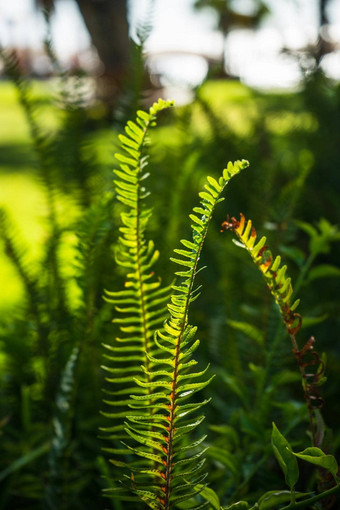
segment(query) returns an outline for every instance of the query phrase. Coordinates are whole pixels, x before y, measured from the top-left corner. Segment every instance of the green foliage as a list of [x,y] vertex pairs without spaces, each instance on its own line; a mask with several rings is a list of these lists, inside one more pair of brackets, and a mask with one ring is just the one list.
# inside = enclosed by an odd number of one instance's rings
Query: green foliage
[[[0,209],[0,239],[6,255],[16,272],[25,292],[25,299],[10,317],[1,316],[0,336],[1,352],[6,366],[1,385],[1,415],[4,419],[1,441],[3,454],[1,464],[4,489],[1,493],[0,508],[13,505],[18,508],[43,501],[48,508],[79,508],[82,504],[77,502],[80,494],[91,494],[96,467],[83,458],[82,451],[88,452],[86,434],[93,435],[92,430],[98,426],[78,391],[80,385],[94,403],[100,387],[98,336],[104,336],[107,305],[102,301],[103,284],[112,282],[110,251],[113,240],[112,196],[101,189],[103,195],[97,197],[98,183],[93,174],[97,164],[94,153],[89,151],[83,139],[89,135],[85,122],[85,110],[77,90],[62,97],[63,108],[56,131],[47,130],[41,120],[41,106],[34,95],[32,84],[20,74],[16,58],[4,53],[5,66],[15,85],[31,132],[32,144],[36,154],[37,173],[47,213],[44,219],[44,241],[37,257],[33,251],[5,208]],[[73,198],[68,201],[68,214],[63,214],[65,193],[71,193]],[[82,465],[83,474],[82,481],[75,475],[78,465]],[[69,88],[68,77],[62,76],[62,85]],[[75,210],[80,217],[73,225]],[[78,178],[81,182],[74,192],[75,182]],[[97,452],[99,447],[92,446],[93,451]],[[77,430],[82,430],[80,441]]]
[[[307,496],[310,494],[302,493],[294,493],[294,488],[299,478],[299,470],[296,458],[297,457],[330,472],[334,478],[337,485],[332,489],[336,491],[340,488],[337,476],[339,468],[336,460],[333,455],[325,454],[320,448],[314,447],[309,447],[299,453],[295,453],[286,439],[279,431],[273,422],[272,441],[272,446],[276,457],[285,476],[285,480],[291,491],[290,496],[291,505],[289,507],[306,507],[314,501],[314,498],[306,498],[301,504],[294,505],[296,496],[301,497]],[[264,495],[259,502],[260,508],[271,508],[274,503],[273,498],[278,503],[283,503],[289,499],[285,497],[284,490],[281,494],[275,494]],[[326,490],[324,497],[328,495]],[[269,499],[269,506],[266,505]],[[317,497],[316,501],[320,498]]]
[[[292,492],[283,490],[281,491],[270,491],[266,493],[260,498],[258,502],[258,506],[259,510],[268,510],[277,508],[285,503],[291,502],[292,498]],[[303,498],[310,495],[310,493],[302,493],[294,492],[294,498],[296,499]]]
[[[129,395],[123,400],[106,400],[107,405],[128,406],[127,410],[103,414],[108,418],[119,419],[126,418],[124,425],[115,425],[105,429],[111,441],[120,440],[123,448],[104,448],[115,456],[135,454],[135,460],[121,461],[114,458],[110,461],[125,473],[120,488],[113,488],[110,492],[121,500],[134,501],[143,500],[148,507],[160,510],[174,508],[202,508],[208,505],[219,509],[220,495],[206,485],[207,473],[203,473],[206,434],[195,436],[196,428],[202,427],[204,416],[190,418],[189,414],[197,412],[209,399],[192,403],[189,399],[194,393],[203,391],[213,378],[199,381],[209,368],[196,372],[191,369],[198,362],[190,358],[200,344],[195,338],[196,328],[190,325],[188,320],[190,305],[198,298],[200,287],[194,287],[195,278],[202,268],[197,267],[215,207],[221,200],[221,194],[231,177],[247,167],[247,161],[230,163],[218,180],[208,177],[200,196],[201,202],[190,215],[192,238],[181,240],[182,248],[174,249],[176,256],[170,259],[180,266],[168,307],[168,319],[163,308],[164,298],[155,302],[147,300],[149,287],[142,288],[153,276],[152,268],[156,259],[153,243],[146,243],[145,235],[152,212],[141,205],[149,193],[141,184],[145,179],[144,137],[158,110],[170,105],[161,101],[151,107],[149,113],[137,112],[137,124],[129,122],[126,128],[128,137],[121,135],[120,140],[129,157],[117,155],[122,167],[114,172],[121,180],[115,180],[117,197],[129,211],[120,213],[122,222],[119,255],[116,260],[119,265],[128,270],[124,291],[106,293],[117,310],[131,316],[115,319],[125,337],[117,338],[118,345],[105,345],[111,353],[105,357],[115,363],[114,368],[103,367],[115,375],[106,381],[116,384],[127,383],[123,390],[110,392],[112,396]],[[257,234],[250,221],[246,224],[242,214],[240,223],[233,218],[223,223],[222,228],[232,230],[249,253],[264,277],[282,316],[285,326],[293,341],[294,352],[299,364],[309,411],[313,442],[317,441],[314,429],[312,399],[318,399],[311,393],[323,377],[324,367],[323,361],[310,383],[306,382],[311,376],[305,372],[304,356],[312,349],[314,339],[310,340],[302,350],[298,350],[295,337],[301,326],[301,317],[294,312],[300,301],[291,302],[293,291],[290,278],[285,277],[286,266],[281,266],[281,257],[274,258],[266,246],[265,236],[256,243]],[[290,501],[291,509],[296,505],[295,486],[300,476],[296,457],[287,441],[273,424],[272,446],[291,492],[270,491],[260,496],[254,508],[273,508]],[[270,409],[263,394],[269,374],[259,365],[250,362],[249,368],[254,377],[262,421]],[[235,458],[229,451],[212,447],[209,456],[229,468],[236,478],[240,469]],[[263,334],[255,327],[239,321],[229,321],[230,326],[253,339],[264,349],[265,343]],[[260,437],[263,425],[248,413],[240,416],[244,428],[251,436]],[[149,333],[150,307],[153,311],[158,305],[160,320],[156,321],[154,329]],[[277,388],[286,381],[295,380],[289,373],[281,375],[281,380],[270,379],[271,386]],[[317,448],[325,459],[315,454],[312,462],[329,466],[332,461]],[[235,379],[232,384],[236,394],[243,400],[246,390]],[[262,465],[268,455],[267,451],[257,465]],[[308,497],[309,493],[298,493],[297,498]],[[247,502],[237,502],[236,506],[248,506]],[[138,374],[138,363],[142,363],[142,371]],[[337,465],[332,463],[331,470],[337,469]],[[125,342],[127,346],[120,347],[119,342]],[[245,408],[250,403],[244,400]]]
[[[115,156],[121,163],[119,170],[114,171],[120,180],[115,181],[117,197],[128,209],[128,213],[121,213],[122,222],[119,255],[116,259],[118,264],[129,270],[124,292],[108,292],[108,300],[114,304],[117,311],[132,315],[114,320],[120,324],[121,333],[129,335],[124,338],[117,338],[117,342],[124,342],[124,346],[106,346],[111,355],[104,355],[108,360],[123,363],[122,368],[103,367],[114,376],[107,381],[114,384],[136,381],[138,394],[130,393],[134,389],[128,386],[122,390],[110,392],[113,396],[130,394],[129,399],[105,401],[108,405],[121,406],[127,405],[134,410],[103,414],[110,418],[127,418],[125,425],[125,434],[137,442],[137,447],[124,443],[125,449],[105,449],[115,454],[132,452],[146,460],[145,465],[125,463],[112,459],[113,463],[132,472],[130,491],[146,502],[152,508],[167,509],[172,505],[193,497],[204,490],[205,485],[200,485],[207,475],[201,473],[203,450],[198,453],[194,451],[204,441],[205,435],[190,444],[185,438],[202,422],[203,417],[189,422],[187,416],[208,402],[186,403],[189,396],[203,389],[210,381],[196,382],[207,370],[190,373],[190,368],[198,362],[189,359],[200,343],[194,337],[196,329],[188,324],[189,305],[197,298],[199,289],[194,287],[194,279],[199,270],[198,264],[209,224],[215,207],[221,200],[220,196],[229,180],[247,166],[247,162],[230,163],[218,181],[209,177],[200,195],[201,201],[200,206],[194,208],[190,218],[192,222],[192,240],[181,240],[184,249],[176,249],[175,254],[182,256],[171,260],[186,269],[175,273],[179,280],[172,286],[173,292],[168,309],[170,316],[159,330],[167,314],[162,305],[168,294],[158,290],[161,283],[150,280],[154,274],[150,271],[158,257],[151,242],[147,243],[144,236],[151,211],[142,207],[141,203],[148,195],[142,184],[146,178],[144,147],[149,126],[155,123],[155,114],[171,104],[160,100],[151,107],[149,113],[137,112],[137,123],[129,122],[125,129],[128,136],[121,135],[120,140],[129,157],[119,154]],[[114,433],[109,439],[122,439],[120,425],[103,430]],[[143,375],[135,376],[142,361]],[[118,496],[124,498],[124,492]]]
[[299,471],[297,461],[293,455],[289,444],[287,441],[277,428],[273,422],[272,442],[272,446],[276,457],[285,476],[285,481],[292,492],[298,480],[299,476]]
[[240,501],[240,502],[235,503],[226,507],[223,507],[223,510],[247,510],[249,509],[249,505],[248,503],[244,501]]
[[331,473],[336,479],[339,467],[333,455],[328,455],[318,448],[314,447],[308,447],[304,451],[297,453],[293,452],[295,456],[312,464],[314,464],[327,470],[331,472]]
[[71,353],[61,377],[60,386],[57,396],[56,403],[56,410],[53,422],[53,436],[49,452],[49,478],[45,490],[46,508],[57,509],[62,506],[63,493],[64,491],[63,485],[65,482],[63,472],[65,465],[66,451],[70,442],[72,418],[73,418],[75,385],[75,375],[79,354],[79,348],[75,347]]
[[[130,157],[117,153],[116,158],[121,162],[119,170],[115,170],[116,177],[115,184],[118,201],[123,203],[127,211],[120,213],[123,225],[120,229],[121,235],[116,253],[116,263],[129,272],[125,284],[125,290],[116,292],[106,292],[106,300],[115,305],[116,311],[124,315],[113,320],[120,325],[122,337],[116,339],[116,345],[105,345],[108,352],[104,356],[108,362],[113,362],[114,367],[104,366],[104,370],[112,375],[106,380],[114,385],[112,390],[105,390],[110,397],[103,402],[114,407],[118,410],[113,413],[103,412],[108,418],[122,418],[133,412],[126,412],[126,405],[131,403],[130,395],[134,388],[131,384],[134,378],[140,371],[140,364],[144,363],[146,372],[145,382],[150,380],[148,375],[149,361],[147,354],[151,355],[151,346],[154,333],[164,320],[170,287],[162,287],[160,280],[153,277],[153,267],[159,255],[152,242],[145,239],[145,231],[152,211],[143,205],[147,194],[144,187],[145,178],[149,175],[145,172],[146,160],[145,147],[148,143],[148,128],[155,124],[156,113],[172,105],[170,102],[160,101],[150,109],[149,115],[142,111],[138,112],[137,125],[130,120],[125,128],[127,136],[120,136],[123,147]],[[110,433],[109,440],[122,438],[123,425],[117,425],[102,430]],[[148,398],[149,389],[141,389],[140,393]]]
[[[320,466],[323,462],[335,473],[334,453],[338,450],[338,348],[335,331],[338,318],[337,219],[337,123],[336,90],[321,97],[328,110],[312,100],[308,109],[304,94],[259,94],[238,83],[209,82],[198,90],[195,103],[161,116],[159,128],[141,141],[138,120],[121,137],[125,159],[115,175],[115,195],[111,191],[108,168],[111,164],[112,129],[99,132],[90,108],[82,100],[80,77],[68,83],[66,74],[60,83],[69,92],[57,100],[60,109],[46,96],[37,98],[33,85],[20,78],[18,91],[31,128],[33,153],[14,147],[13,174],[33,162],[45,205],[41,241],[4,209],[1,215],[1,245],[13,268],[13,278],[23,286],[25,299],[16,296],[16,310],[2,315],[0,327],[1,404],[0,439],[2,444],[0,508],[39,508],[41,500],[64,509],[88,506],[128,510],[158,504],[164,496],[166,461],[170,456],[168,422],[169,404],[186,414],[177,418],[184,436],[173,435],[174,463],[188,460],[188,466],[175,465],[179,476],[169,487],[173,497],[186,497],[170,503],[179,508],[285,508],[290,505],[290,491],[284,491],[284,477],[270,447],[271,423],[274,419],[291,443],[301,471],[292,508],[309,508],[337,491],[331,473]],[[227,154],[233,161],[243,154],[252,161],[252,170],[234,180],[228,199],[228,212],[236,217],[242,203],[281,258],[279,263],[266,248],[253,260],[218,233],[224,212],[210,219],[221,183],[214,169],[222,168]],[[304,390],[311,384],[326,404],[322,411],[312,408],[314,435],[308,430],[309,412],[299,396],[299,376],[278,312],[287,305],[292,312],[296,293],[301,297],[302,335],[312,326],[319,345],[328,352],[327,385],[320,387],[325,381],[325,356],[318,356],[310,339],[295,353],[298,363],[307,363]],[[112,339],[112,307],[116,327],[139,329],[143,316],[149,333],[126,331]],[[173,270],[167,256],[175,246],[180,274],[171,288]],[[183,359],[178,359],[177,385],[191,394],[172,393],[177,345]],[[105,385],[105,419],[99,413],[104,375],[111,380]],[[98,453],[104,443],[113,462],[107,465]],[[49,108],[55,120],[47,130],[43,114]],[[200,343],[194,358],[189,358],[198,344],[192,324],[198,325]],[[100,373],[101,343],[105,346],[104,370]],[[265,290],[255,266],[260,270],[273,295]],[[100,488],[114,489],[103,502]],[[273,273],[289,265],[281,281]],[[210,226],[203,251],[201,246],[208,219]],[[203,188],[202,204],[196,205],[197,193]],[[106,293],[107,302],[102,299],[103,289],[124,289]],[[189,222],[184,221],[191,207],[196,207]],[[141,123],[151,121],[142,113],[137,116]],[[99,425],[106,442],[96,438]],[[137,251],[142,261],[137,278]],[[299,455],[310,457],[316,464],[304,461]],[[325,110],[332,118],[330,131]],[[146,170],[146,149],[151,157]],[[148,169],[154,178],[143,179]],[[186,301],[190,307],[189,315],[184,313]],[[323,494],[316,494],[316,480]],[[11,152],[4,147],[5,160]],[[143,301],[137,288],[144,291]]]

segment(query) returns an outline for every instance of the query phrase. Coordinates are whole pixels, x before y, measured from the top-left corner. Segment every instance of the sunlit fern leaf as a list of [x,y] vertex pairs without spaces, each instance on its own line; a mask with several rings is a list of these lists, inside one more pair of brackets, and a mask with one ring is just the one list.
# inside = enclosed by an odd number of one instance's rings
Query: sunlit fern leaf
[[234,218],[228,219],[222,223],[222,230],[231,230],[236,234],[239,244],[246,249],[251,256],[254,262],[266,280],[267,285],[277,304],[288,332],[293,335],[300,329],[301,323],[301,319],[300,315],[294,312],[299,303],[299,299],[291,303],[293,291],[290,278],[286,276],[287,265],[281,266],[281,257],[277,256],[274,260],[271,252],[266,245],[266,236],[257,241],[257,233],[250,220],[246,221],[244,216],[241,212],[239,222]]
[[[199,195],[201,199],[199,207],[194,208],[190,218],[192,222],[192,239],[180,241],[184,248],[174,250],[177,256],[171,259],[185,269],[175,273],[178,278],[173,290],[168,308],[170,317],[164,324],[164,328],[157,331],[154,340],[158,351],[155,355],[149,350],[147,354],[148,364],[142,369],[149,378],[135,377],[136,386],[149,391],[147,398],[139,393],[132,394],[125,429],[131,440],[123,445],[138,457],[144,460],[144,464],[139,464],[137,469],[127,469],[133,473],[133,479],[128,475],[129,482],[126,487],[136,494],[151,508],[159,510],[168,510],[175,507],[183,501],[192,500],[192,508],[201,508],[202,501],[196,504],[196,498],[205,487],[204,456],[206,449],[202,446],[205,436],[200,436],[194,440],[189,436],[204,419],[194,415],[208,400],[190,402],[191,397],[205,387],[213,377],[200,379],[208,369],[198,372],[191,372],[192,367],[198,362],[190,358],[200,343],[195,338],[196,328],[188,324],[188,314],[190,305],[197,296],[197,291],[194,287],[195,276],[199,271],[198,264],[210,221],[216,205],[222,200],[221,194],[231,178],[249,165],[246,161],[230,163],[218,181],[209,176],[203,190]],[[131,292],[128,299],[134,299]],[[130,326],[134,334],[134,326]]]
[[[150,362],[148,355],[152,353],[153,337],[156,330],[161,327],[168,314],[166,306],[172,288],[162,286],[160,279],[155,277],[153,269],[159,255],[152,241],[146,239],[146,232],[151,210],[145,203],[147,192],[144,186],[145,179],[148,175],[145,170],[147,161],[145,151],[150,127],[155,125],[157,113],[171,106],[173,102],[160,100],[150,108],[149,112],[138,111],[136,122],[129,121],[125,128],[125,135],[119,135],[121,145],[126,154],[116,154],[116,158],[120,163],[120,168],[115,170],[115,185],[116,197],[123,205],[121,216],[122,225],[120,229],[119,247],[116,253],[116,263],[127,271],[124,291],[106,291],[105,300],[114,305],[116,313],[113,322],[119,325],[121,335],[110,345],[105,345],[105,364],[103,368],[107,375],[106,379],[110,384],[110,389],[105,389],[106,397],[104,401],[108,409],[102,414],[113,421],[113,425],[101,429],[115,446],[106,450],[115,455],[113,463],[117,462],[117,455],[129,453],[129,449],[113,442],[129,437],[124,430],[123,419],[134,412],[127,407],[132,393],[148,397],[150,390],[146,385],[137,387],[133,379],[137,374],[145,384],[149,381]],[[150,414],[150,410],[143,414],[146,420]],[[141,372],[141,365],[145,366],[145,371]]]

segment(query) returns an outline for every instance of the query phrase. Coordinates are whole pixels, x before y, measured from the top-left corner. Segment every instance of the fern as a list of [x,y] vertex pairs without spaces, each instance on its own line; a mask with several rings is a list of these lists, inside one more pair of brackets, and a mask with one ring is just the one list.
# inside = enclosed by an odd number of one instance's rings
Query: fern
[[[249,164],[245,161],[229,164],[218,181],[208,176],[204,191],[200,193],[201,203],[190,216],[193,234],[192,240],[181,240],[183,248],[175,250],[176,256],[171,259],[185,270],[175,272],[179,280],[172,287],[171,302],[165,307],[170,288],[162,288],[160,281],[155,279],[152,269],[159,255],[151,241],[146,241],[145,234],[151,212],[143,203],[148,194],[144,186],[146,158],[144,153],[147,142],[147,133],[150,126],[155,125],[155,115],[173,103],[160,100],[147,112],[137,111],[137,123],[129,122],[125,128],[126,134],[119,137],[126,154],[117,154],[116,158],[120,161],[120,169],[115,171],[117,178],[114,182],[118,200],[125,206],[126,211],[121,213],[122,227],[116,259],[117,264],[128,271],[124,291],[106,292],[106,300],[113,304],[120,315],[113,320],[119,325],[122,334],[113,345],[104,345],[107,351],[104,356],[109,363],[102,368],[111,375],[106,380],[115,386],[113,390],[105,390],[109,396],[105,403],[116,408],[116,412],[103,412],[104,416],[114,420],[126,418],[125,424],[117,424],[102,429],[111,441],[120,440],[124,448],[104,448],[115,457],[110,461],[116,466],[127,470],[121,489],[116,490],[116,496],[124,500],[143,500],[150,508],[166,510],[181,502],[192,498],[203,490],[206,474],[202,473],[204,449],[199,449],[205,435],[192,443],[188,436],[204,420],[203,415],[190,420],[189,415],[197,410],[208,401],[191,403],[186,400],[207,385],[211,379],[199,381],[208,369],[194,373],[190,369],[198,362],[190,359],[199,344],[199,340],[195,340],[196,329],[188,324],[189,305],[199,296],[199,288],[193,288],[200,255],[215,206],[222,200],[220,196],[229,180]],[[136,455],[134,462],[117,461],[117,455],[132,453]]]
[[58,231],[56,208],[56,198],[57,193],[56,184],[56,173],[53,163],[52,134],[43,129],[41,121],[38,117],[38,107],[36,99],[34,99],[32,83],[22,75],[17,55],[14,51],[10,51],[0,48],[0,57],[3,62],[5,73],[12,81],[17,91],[19,100],[24,111],[29,128],[32,142],[38,161],[38,168],[42,182],[45,188],[46,193],[49,219],[54,231]]
[[61,375],[60,386],[56,398],[56,408],[53,420],[53,436],[48,458],[49,470],[48,480],[45,487],[45,502],[48,509],[58,509],[65,505],[65,486],[67,467],[67,450],[70,446],[71,436],[71,428],[74,410],[75,390],[75,378],[79,356],[79,347],[75,346],[72,351]]
[[146,72],[146,64],[145,59],[147,42],[153,28],[154,0],[150,0],[146,8],[144,16],[139,21],[136,28],[136,33],[131,37],[130,58],[131,58],[130,67],[126,76],[118,98],[118,102],[113,113],[115,124],[121,128],[126,122],[130,118],[135,116],[136,111],[140,108],[146,97],[146,91],[150,86],[150,78]]
[[[192,382],[200,379],[209,367],[200,372],[191,372],[191,368],[198,362],[190,359],[200,342],[194,339],[196,328],[188,324],[189,306],[199,295],[199,288],[194,288],[195,275],[199,272],[198,263],[208,228],[215,206],[224,199],[220,197],[229,179],[248,166],[246,161],[228,165],[219,181],[208,176],[204,191],[199,194],[201,199],[200,206],[194,208],[191,216],[193,236],[192,241],[182,239],[181,243],[185,249],[176,249],[175,253],[181,257],[170,259],[186,269],[175,273],[180,279],[174,286],[169,307],[170,317],[164,326],[165,332],[158,331],[155,337],[155,343],[165,357],[156,358],[147,355],[153,366],[149,373],[144,366],[143,370],[150,376],[151,380],[147,385],[154,390],[151,406],[161,412],[152,416],[153,426],[164,431],[161,433],[147,430],[138,416],[132,417],[126,427],[130,435],[140,443],[153,447],[158,451],[155,460],[159,464],[156,473],[148,473],[158,477],[159,483],[156,495],[145,494],[137,489],[137,493],[153,508],[166,510],[184,500],[191,498],[204,489],[205,474],[200,474],[204,462],[201,458],[206,449],[202,449],[197,453],[192,451],[204,441],[205,435],[193,443],[186,437],[188,433],[193,431],[203,419],[202,417],[187,421],[187,416],[202,407],[207,401],[195,403],[185,403],[187,399],[207,385],[212,378],[201,382]],[[136,454],[148,457],[139,449],[133,448]],[[140,402],[140,409],[143,409],[142,397],[132,397]],[[146,386],[141,380],[135,380],[141,387]],[[140,427],[137,434],[133,424],[137,423]]]
[[112,219],[112,196],[108,195],[101,198],[98,203],[94,204],[85,211],[78,225],[77,238],[78,238],[76,256],[76,276],[79,288],[81,289],[80,319],[83,323],[85,329],[92,329],[91,323],[98,322],[96,315],[102,304],[102,294],[103,282],[108,264],[108,260],[107,254],[113,241],[113,235],[114,227]]
[[208,367],[198,373],[189,371],[198,362],[190,359],[199,344],[199,340],[195,340],[196,328],[188,324],[189,305],[199,296],[199,288],[194,288],[195,277],[199,271],[198,264],[203,245],[215,206],[222,200],[220,196],[231,177],[249,165],[246,161],[228,165],[218,182],[209,176],[204,191],[200,193],[201,202],[199,207],[195,207],[191,216],[193,235],[192,240],[181,240],[184,249],[178,249],[174,252],[181,257],[171,260],[183,267],[185,271],[176,271],[179,281],[172,286],[173,291],[168,308],[171,317],[164,323],[164,330],[158,330],[154,337],[154,342],[159,355],[153,354],[149,346],[145,349],[147,361],[142,367],[145,378],[140,376],[134,379],[140,390],[130,396],[133,402],[128,405],[135,410],[128,413],[124,431],[136,442],[133,446],[125,444],[127,450],[145,459],[144,463],[133,466],[122,463],[116,464],[122,467],[127,467],[130,472],[131,484],[126,486],[151,508],[166,510],[181,502],[192,498],[204,489],[206,474],[202,472],[204,461],[203,456],[205,449],[198,448],[204,440],[204,436],[193,442],[187,436],[204,420],[203,416],[190,419],[189,415],[196,411],[209,401],[187,403],[187,399],[207,385],[212,378],[196,383],[206,372]]
[[256,244],[257,234],[250,219],[246,224],[245,216],[241,213],[239,222],[233,218],[222,223],[222,230],[232,230],[236,235],[242,247],[246,248],[252,259],[264,277],[268,287],[276,302],[279,307],[283,321],[289,334],[294,335],[298,332],[301,326],[301,316],[294,312],[299,304],[299,300],[295,300],[292,304],[291,301],[293,291],[290,277],[286,277],[287,266],[281,266],[281,257],[277,256],[274,260],[271,252],[266,245],[266,238],[264,235]]
[[24,243],[9,215],[5,208],[0,207],[0,238],[4,245],[4,250],[7,256],[12,262],[18,273],[25,288],[25,290],[29,299],[29,308],[31,313],[37,318],[38,314],[37,306],[38,304],[38,284],[35,276],[32,272],[29,262],[27,259],[27,247]]
[[[320,446],[319,437],[320,435],[316,429],[320,424],[315,415],[315,410],[323,407],[323,400],[319,394],[318,388],[326,380],[324,376],[325,370],[325,362],[314,348],[315,338],[311,337],[300,350],[296,338],[302,324],[302,316],[295,312],[300,300],[296,300],[292,303],[293,290],[290,277],[286,276],[287,265],[281,266],[281,256],[274,257],[266,245],[266,239],[264,235],[256,244],[257,234],[250,219],[246,224],[245,216],[241,213],[239,222],[234,217],[222,223],[222,230],[231,230],[236,234],[238,241],[248,252],[266,280],[267,285],[279,308],[286,330],[290,337],[293,347],[293,352],[298,364],[301,375],[303,391],[309,414],[310,426],[314,445]],[[315,368],[314,372],[306,369],[311,366]]]
[[[152,269],[159,255],[152,241],[147,241],[144,235],[152,210],[143,205],[147,196],[143,183],[148,174],[144,171],[148,159],[144,153],[148,142],[148,130],[155,125],[156,114],[166,108],[171,106],[173,102],[160,100],[150,108],[149,114],[139,110],[136,123],[129,121],[125,127],[126,135],[119,135],[122,146],[128,155],[116,154],[116,158],[120,161],[120,169],[115,170],[116,177],[115,184],[117,199],[124,205],[125,211],[120,214],[123,225],[120,229],[121,235],[116,256],[117,264],[128,271],[125,290],[116,292],[106,292],[105,300],[115,305],[115,309],[121,316],[114,319],[120,328],[123,337],[117,338],[114,345],[105,345],[107,352],[103,357],[115,366],[103,366],[104,370],[112,376],[106,379],[113,385],[114,389],[106,392],[109,396],[105,403],[119,409],[113,413],[103,412],[104,416],[115,419],[125,417],[128,413],[126,407],[130,401],[129,395],[135,391],[134,376],[139,373],[141,362],[149,369],[149,361],[145,354],[151,350],[152,339],[155,331],[163,322],[167,314],[166,304],[170,291],[170,287],[162,287],[160,280],[155,278]],[[117,425],[102,429],[105,433],[110,433],[109,440],[121,439],[126,436],[123,425]],[[105,449],[116,454],[128,452],[127,450]],[[144,394],[149,395],[149,390],[140,390]],[[145,382],[150,380],[146,374]]]

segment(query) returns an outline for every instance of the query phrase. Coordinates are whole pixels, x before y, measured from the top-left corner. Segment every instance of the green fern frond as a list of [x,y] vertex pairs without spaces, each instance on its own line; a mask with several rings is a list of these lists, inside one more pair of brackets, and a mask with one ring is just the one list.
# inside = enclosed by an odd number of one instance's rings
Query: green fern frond
[[114,228],[112,220],[112,196],[108,195],[103,197],[98,203],[94,204],[85,211],[79,223],[77,231],[78,243],[77,241],[75,260],[77,282],[82,292],[81,299],[81,319],[94,317],[95,313],[94,309],[99,307],[102,303],[102,296],[103,280],[105,277],[105,264],[107,260],[107,253],[113,241],[113,234]]
[[[3,242],[4,252],[15,268],[25,289],[27,300],[27,318],[33,321],[36,325],[37,337],[36,349],[46,359],[48,351],[48,345],[46,341],[48,333],[48,329],[44,320],[44,301],[41,286],[35,271],[32,271],[32,261],[28,259],[27,254],[29,251],[15,225],[5,209],[0,206],[0,240]],[[48,371],[46,367],[46,375]]]
[[268,287],[276,302],[279,307],[284,323],[289,334],[295,335],[301,327],[301,316],[294,312],[300,301],[296,300],[291,304],[291,300],[293,293],[291,282],[291,278],[286,276],[287,265],[281,266],[281,257],[278,256],[274,259],[271,252],[266,245],[266,238],[264,235],[257,243],[257,233],[250,220],[246,221],[244,216],[241,212],[239,222],[234,218],[228,219],[222,223],[222,230],[230,230],[236,234],[239,243],[247,250],[255,264],[261,272],[264,277]]
[[39,162],[38,169],[40,172],[40,177],[46,190],[47,198],[47,203],[51,225],[56,229],[56,174],[53,162],[53,151],[52,146],[53,138],[52,133],[48,132],[42,128],[43,124],[39,118],[38,111],[38,103],[34,96],[32,88],[32,84],[27,78],[22,75],[18,58],[15,51],[7,50],[0,48],[0,57],[3,63],[6,75],[11,79],[17,91],[20,102],[26,117],[34,149]]
[[33,273],[31,269],[31,261],[27,260],[27,248],[7,212],[3,207],[0,207],[0,239],[2,240],[4,247],[4,251],[15,267],[23,283],[29,299],[29,305],[34,315],[37,315],[38,294],[39,294],[37,278]]
[[[212,215],[217,204],[222,201],[221,194],[231,178],[249,165],[247,161],[229,163],[218,181],[209,176],[200,197],[200,206],[195,208],[190,216],[193,235],[191,240],[181,240],[183,248],[174,251],[180,257],[172,258],[175,263],[185,267],[185,271],[177,271],[178,281],[173,287],[173,292],[168,308],[170,317],[164,324],[164,329],[157,331],[154,340],[159,352],[153,356],[148,350],[148,368],[144,367],[144,372],[149,376],[148,380],[138,377],[134,380],[139,387],[150,389],[149,399],[136,395],[130,395],[134,403],[130,405],[130,409],[137,409],[127,416],[126,433],[134,440],[135,446],[125,445],[134,454],[145,459],[145,467],[141,470],[134,472],[134,479],[129,488],[152,508],[159,510],[168,510],[183,501],[195,498],[206,486],[202,483],[206,476],[202,471],[204,463],[203,459],[206,449],[200,447],[206,436],[200,437],[193,443],[188,436],[201,422],[203,418],[192,418],[191,414],[197,412],[207,401],[190,403],[186,401],[195,393],[203,389],[213,378],[197,382],[206,372],[207,368],[199,372],[189,372],[197,362],[190,358],[199,345],[199,340],[195,340],[196,328],[188,324],[189,306],[197,296],[198,289],[194,289],[194,282],[202,249]],[[145,413],[149,408],[153,409],[150,416]]]
[[[111,292],[106,290],[105,300],[114,305],[117,314],[113,322],[119,325],[121,336],[116,338],[114,345],[105,345],[106,352],[104,356],[107,363],[102,367],[108,374],[107,380],[114,390],[106,391],[107,397],[105,403],[116,411],[102,413],[110,419],[120,419],[134,412],[127,411],[126,407],[129,402],[131,393],[149,396],[150,391],[146,386],[137,388],[133,378],[138,374],[146,384],[149,380],[150,361],[148,357],[152,350],[154,332],[161,327],[168,313],[166,306],[171,288],[162,286],[161,281],[154,276],[153,268],[159,256],[153,242],[146,239],[145,234],[152,210],[145,205],[145,199],[148,194],[144,186],[144,182],[148,175],[145,170],[147,160],[145,149],[148,143],[148,131],[156,122],[157,113],[171,106],[173,102],[160,100],[150,108],[149,112],[138,111],[136,122],[129,121],[125,128],[125,135],[120,135],[121,144],[126,154],[116,154],[116,158],[120,163],[120,168],[114,171],[116,178],[114,182],[117,199],[123,204],[124,208],[121,214],[122,225],[120,229],[119,248],[116,254],[116,261],[127,273],[124,290]],[[122,425],[114,428],[108,427],[102,430],[109,434],[109,439],[114,440],[128,437]],[[141,365],[145,365],[145,372],[141,372]]]

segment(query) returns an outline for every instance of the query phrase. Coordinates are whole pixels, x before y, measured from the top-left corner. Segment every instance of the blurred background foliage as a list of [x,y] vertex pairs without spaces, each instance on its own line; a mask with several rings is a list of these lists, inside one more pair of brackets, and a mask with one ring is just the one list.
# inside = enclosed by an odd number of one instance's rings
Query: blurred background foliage
[[[323,388],[323,448],[336,455],[340,446],[339,416],[340,352],[338,343],[339,321],[339,201],[340,85],[326,77],[319,66],[321,38],[310,52],[298,90],[263,93],[221,73],[222,65],[210,70],[209,77],[192,91],[192,100],[163,115],[150,145],[150,183],[154,208],[150,232],[162,254],[157,270],[167,284],[171,282],[174,269],[168,257],[189,230],[188,216],[206,175],[217,177],[229,160],[248,159],[252,166],[229,185],[227,199],[216,211],[201,261],[207,268],[198,276],[204,290],[192,310],[191,324],[198,324],[201,347],[198,355],[202,366],[210,362],[217,376],[204,393],[213,400],[205,410],[209,444],[208,463],[211,484],[225,504],[244,499],[255,501],[264,491],[283,487],[281,476],[270,450],[271,423],[274,419],[293,445],[308,446],[308,418],[296,364],[277,312],[263,281],[247,256],[219,231],[227,213],[238,218],[240,211],[253,220],[258,233],[268,236],[272,253],[281,255],[288,267],[304,320],[300,338],[301,347],[313,334],[318,351],[327,353],[327,383]],[[152,28],[149,22],[140,27],[137,43],[129,44],[129,62],[123,56],[124,73],[107,69],[112,95],[104,96],[101,82],[96,99],[87,100],[87,76],[82,72],[71,73],[59,68],[50,37],[46,38],[46,50],[54,69],[52,80],[34,81],[20,69],[20,61],[11,50],[2,50],[5,74],[0,84],[0,169],[0,284],[0,444],[0,509],[47,509],[124,508],[119,501],[102,498],[101,489],[113,484],[104,477],[115,478],[101,452],[102,443],[98,431],[103,422],[100,414],[104,377],[101,369],[102,343],[110,343],[116,332],[111,322],[115,312],[102,298],[104,289],[119,290],[124,278],[113,262],[121,211],[112,192],[112,171],[118,135],[125,121],[164,89],[152,88],[144,60],[144,44]],[[234,9],[235,2],[196,2],[196,8],[210,7],[219,11],[218,25],[224,36],[233,24],[258,24],[269,9],[264,2],[256,2],[252,15],[243,16]],[[303,473],[305,488],[314,487],[309,470]],[[43,2],[46,9],[52,8],[52,2]],[[320,2],[321,17],[326,3]]]

